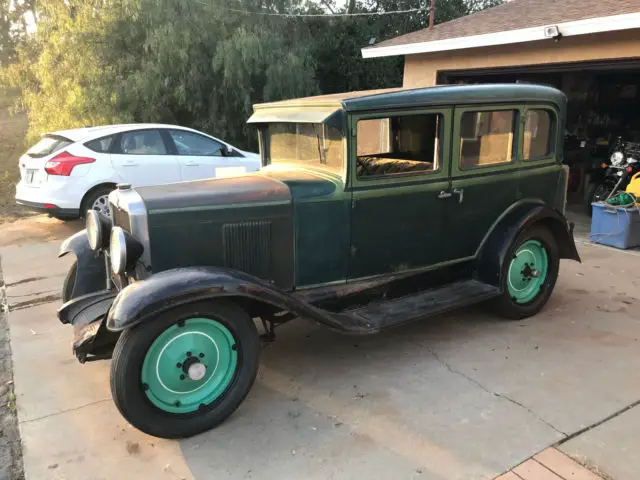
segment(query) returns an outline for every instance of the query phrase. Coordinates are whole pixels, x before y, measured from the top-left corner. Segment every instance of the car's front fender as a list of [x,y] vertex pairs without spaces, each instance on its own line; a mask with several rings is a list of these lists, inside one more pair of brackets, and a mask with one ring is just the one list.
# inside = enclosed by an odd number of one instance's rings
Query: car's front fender
[[176,306],[223,297],[239,297],[268,305],[306,317],[340,330],[344,330],[344,325],[337,321],[332,314],[307,303],[257,278],[235,270],[217,267],[191,267],[168,270],[153,275],[146,279],[132,284],[123,289],[116,298],[107,316],[107,328],[111,331],[117,332],[153,318],[165,311]]
[[105,264],[103,257],[97,255],[90,247],[86,232],[86,228],[69,237],[63,241],[60,247],[58,256],[59,258],[71,253],[75,254],[77,261],[77,265],[76,278],[71,296],[71,299],[84,295],[98,291],[105,288],[107,276]]

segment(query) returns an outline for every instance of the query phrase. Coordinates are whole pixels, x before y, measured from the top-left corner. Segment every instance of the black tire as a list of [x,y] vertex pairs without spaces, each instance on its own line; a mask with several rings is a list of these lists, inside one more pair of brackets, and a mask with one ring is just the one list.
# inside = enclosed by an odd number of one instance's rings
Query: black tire
[[[131,425],[150,435],[165,438],[182,438],[192,436],[215,427],[224,421],[237,409],[249,392],[253,384],[257,373],[261,345],[258,332],[253,321],[246,312],[231,301],[222,299],[210,302],[201,302],[178,307],[123,332],[120,337],[113,352],[110,376],[112,397],[119,411]],[[238,361],[235,374],[225,392],[212,403],[195,412],[183,414],[168,413],[152,404],[144,392],[141,380],[141,370],[147,351],[155,339],[167,328],[186,318],[195,316],[214,319],[225,326],[232,334],[237,345]]]
[[73,299],[72,295],[76,280],[77,272],[77,259],[72,265],[68,271],[63,284],[62,293],[62,298],[63,304]]
[[112,186],[104,186],[95,189],[87,194],[83,200],[81,205],[80,214],[81,218],[85,218],[87,210],[91,209],[94,204],[99,198],[108,194],[116,188]]
[[[526,318],[537,314],[547,302],[555,286],[559,271],[559,253],[555,238],[551,232],[545,226],[535,226],[521,232],[509,248],[501,274],[501,289],[503,293],[495,300],[494,307],[496,313],[504,318],[516,320]],[[538,240],[547,252],[548,264],[547,276],[536,297],[527,303],[516,303],[509,293],[507,283],[509,267],[517,249],[528,240]]]
[[586,192],[585,201],[584,208],[585,206],[585,213],[590,216],[592,216],[592,203],[597,201],[604,200],[608,196],[609,190],[607,186],[600,183],[594,183],[589,185]]

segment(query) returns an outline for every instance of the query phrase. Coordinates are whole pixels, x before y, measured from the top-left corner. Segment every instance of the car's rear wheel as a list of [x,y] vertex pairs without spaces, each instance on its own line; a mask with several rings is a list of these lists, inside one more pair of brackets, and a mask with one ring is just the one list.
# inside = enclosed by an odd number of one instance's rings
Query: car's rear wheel
[[209,303],[205,302],[179,307],[123,332],[114,350],[111,371],[111,392],[116,405],[122,414],[132,425],[148,434],[165,438],[177,438],[191,436],[217,426],[234,412],[249,392],[257,374],[260,346],[259,336],[253,321],[245,311],[229,301],[216,301]]
[[114,188],[110,186],[104,186],[95,189],[87,194],[82,203],[81,214],[83,218],[88,210],[94,210],[103,215],[109,218],[109,206],[108,197],[110,193]]
[[538,226],[523,231],[516,238],[510,248],[503,266],[501,278],[502,295],[498,298],[495,305],[498,313],[505,318],[514,319],[522,319],[536,314],[547,302],[554,288],[559,270],[559,251],[553,235],[545,226]]

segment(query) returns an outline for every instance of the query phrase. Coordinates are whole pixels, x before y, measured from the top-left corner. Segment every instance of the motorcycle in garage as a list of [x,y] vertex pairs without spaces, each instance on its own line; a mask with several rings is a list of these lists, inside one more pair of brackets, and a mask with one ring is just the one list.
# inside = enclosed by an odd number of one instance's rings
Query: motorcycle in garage
[[601,164],[601,168],[594,172],[595,179],[587,188],[585,199],[585,210],[587,214],[592,215],[592,202],[604,201],[610,198],[620,191],[624,191],[633,176],[640,171],[640,143],[628,142],[623,141],[622,137],[618,137],[612,149],[609,158]]

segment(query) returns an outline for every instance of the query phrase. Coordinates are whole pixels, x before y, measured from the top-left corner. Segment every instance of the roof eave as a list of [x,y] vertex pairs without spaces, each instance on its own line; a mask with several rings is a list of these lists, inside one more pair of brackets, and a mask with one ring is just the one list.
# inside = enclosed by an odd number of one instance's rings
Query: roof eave
[[635,13],[593,18],[581,20],[492,33],[433,41],[364,48],[361,50],[363,58],[374,58],[425,53],[431,53],[499,45],[512,44],[542,40],[550,38],[545,34],[546,28],[556,26],[563,37],[575,36],[589,34],[640,28],[640,11]]

